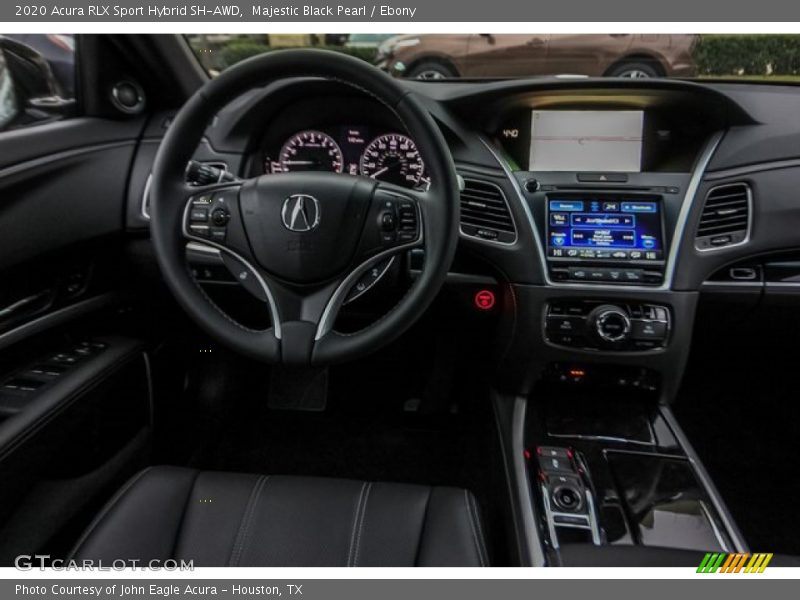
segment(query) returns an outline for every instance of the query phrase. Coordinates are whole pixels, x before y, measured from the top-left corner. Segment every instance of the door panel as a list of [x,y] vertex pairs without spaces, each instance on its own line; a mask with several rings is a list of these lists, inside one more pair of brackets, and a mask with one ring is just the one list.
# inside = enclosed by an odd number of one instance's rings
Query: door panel
[[48,253],[89,240],[121,232],[129,170],[143,121],[112,121],[100,119],[74,119],[0,134],[0,237],[3,241],[3,251],[0,255],[0,271]]

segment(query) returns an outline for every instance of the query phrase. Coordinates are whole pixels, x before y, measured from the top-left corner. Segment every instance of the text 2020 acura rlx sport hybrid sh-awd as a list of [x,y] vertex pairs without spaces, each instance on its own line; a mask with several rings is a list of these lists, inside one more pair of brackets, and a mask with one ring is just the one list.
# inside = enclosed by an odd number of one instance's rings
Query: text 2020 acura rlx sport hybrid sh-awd
[[[692,48],[699,79],[600,77],[414,81],[391,77],[371,64],[375,49],[300,36],[302,43],[256,36],[86,35],[0,39],[0,559],[9,566],[20,556],[131,561],[191,560],[197,566],[447,566],[698,565],[706,552],[766,552],[774,565],[798,564],[800,519],[791,501],[797,467],[798,407],[795,350],[800,323],[800,102],[794,36],[700,36]],[[765,64],[736,66],[737,48],[768,43]],[[59,48],[57,70],[43,50]]]

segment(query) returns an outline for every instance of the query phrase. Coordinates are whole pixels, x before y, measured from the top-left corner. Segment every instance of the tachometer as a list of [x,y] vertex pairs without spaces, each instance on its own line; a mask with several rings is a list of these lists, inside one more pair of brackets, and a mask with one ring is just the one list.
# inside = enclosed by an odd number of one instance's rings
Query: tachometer
[[424,163],[415,144],[409,137],[399,134],[392,133],[378,136],[367,147],[360,158],[360,169],[361,175],[408,187],[417,187],[423,184]]
[[280,169],[285,172],[294,171],[328,171],[342,173],[344,163],[342,151],[332,137],[320,131],[312,130],[300,131],[286,141],[280,151],[279,158]]

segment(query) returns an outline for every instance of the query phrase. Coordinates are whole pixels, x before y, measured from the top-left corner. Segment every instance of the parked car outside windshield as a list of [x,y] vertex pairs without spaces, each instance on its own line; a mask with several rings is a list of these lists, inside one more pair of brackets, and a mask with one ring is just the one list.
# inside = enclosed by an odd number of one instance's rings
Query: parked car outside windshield
[[383,34],[199,35],[189,35],[188,40],[201,63],[212,75],[248,57],[282,48],[310,47],[323,48],[350,54],[373,64],[394,77],[425,80],[526,78],[560,76],[642,78],[688,78],[756,81],[770,83],[800,83],[800,35],[784,34],[494,34],[431,34],[395,35]]

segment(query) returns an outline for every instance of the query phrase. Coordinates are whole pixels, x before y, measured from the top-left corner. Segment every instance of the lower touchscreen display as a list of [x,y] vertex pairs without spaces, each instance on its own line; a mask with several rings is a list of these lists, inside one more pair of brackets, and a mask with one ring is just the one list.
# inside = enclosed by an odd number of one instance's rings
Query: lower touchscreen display
[[560,198],[550,197],[547,203],[547,232],[548,256],[554,258],[570,258],[657,261],[663,260],[662,220],[660,199],[612,198]]

